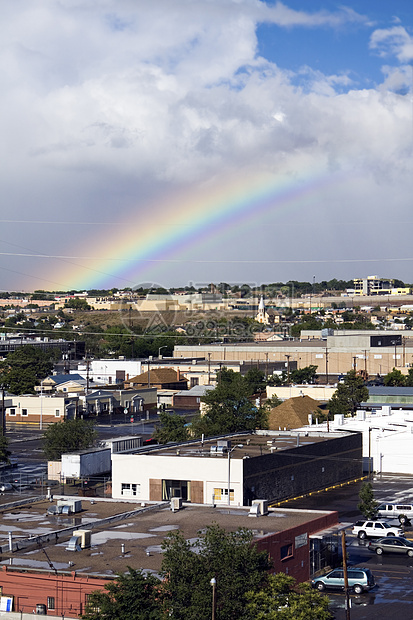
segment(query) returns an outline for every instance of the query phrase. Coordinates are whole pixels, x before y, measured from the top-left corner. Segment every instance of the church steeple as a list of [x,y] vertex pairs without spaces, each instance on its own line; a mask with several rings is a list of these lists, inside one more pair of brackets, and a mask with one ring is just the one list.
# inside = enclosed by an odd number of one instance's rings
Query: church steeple
[[260,298],[258,309],[258,313],[256,317],[256,321],[262,324],[268,324],[269,322],[268,316],[265,307],[264,299],[262,295]]

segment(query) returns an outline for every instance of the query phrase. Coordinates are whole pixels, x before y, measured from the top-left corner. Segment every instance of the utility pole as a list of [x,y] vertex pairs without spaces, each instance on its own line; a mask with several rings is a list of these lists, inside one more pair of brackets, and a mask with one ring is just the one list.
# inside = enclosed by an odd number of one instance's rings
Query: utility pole
[[348,583],[347,560],[346,548],[345,535],[345,530],[342,530],[341,535],[342,544],[343,566],[344,580],[345,602],[346,616],[346,620],[350,620],[350,605],[349,588]]
[[287,382],[289,385],[290,379],[290,362],[289,362],[291,355],[285,355],[285,356],[287,359]]
[[329,381],[328,378],[328,349],[326,346],[325,353],[325,368],[326,380],[326,384],[327,386]]

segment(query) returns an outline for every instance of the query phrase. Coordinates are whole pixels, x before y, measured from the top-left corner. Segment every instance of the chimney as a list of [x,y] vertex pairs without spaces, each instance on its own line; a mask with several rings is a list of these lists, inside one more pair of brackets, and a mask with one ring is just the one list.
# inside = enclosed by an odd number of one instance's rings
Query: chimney
[[178,367],[176,371],[177,373],[177,381],[180,381],[180,370]]

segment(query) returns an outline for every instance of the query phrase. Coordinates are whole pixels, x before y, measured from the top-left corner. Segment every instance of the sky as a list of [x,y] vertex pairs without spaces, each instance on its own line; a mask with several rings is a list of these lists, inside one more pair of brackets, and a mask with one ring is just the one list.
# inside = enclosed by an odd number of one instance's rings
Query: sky
[[0,290],[12,291],[105,289],[147,286],[203,286],[211,282],[260,284],[292,280],[317,281],[378,275],[413,282],[413,97],[413,4],[404,0],[284,0],[97,0],[15,0],[3,4],[0,25],[0,114],[1,148]]

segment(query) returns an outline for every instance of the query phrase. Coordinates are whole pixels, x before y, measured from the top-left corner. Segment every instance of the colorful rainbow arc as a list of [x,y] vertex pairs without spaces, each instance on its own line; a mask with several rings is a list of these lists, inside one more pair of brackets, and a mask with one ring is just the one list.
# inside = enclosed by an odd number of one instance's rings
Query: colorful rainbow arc
[[[188,254],[203,242],[230,234],[234,235],[249,227],[259,225],[266,216],[286,211],[290,214],[303,208],[326,188],[341,181],[343,174],[314,174],[314,169],[311,175],[277,175],[248,173],[229,178],[223,182],[206,184],[185,193],[180,191],[157,205],[150,205],[124,222],[124,226],[116,227],[116,234],[106,232],[89,247],[86,253],[83,247],[79,254],[99,257],[88,260],[88,264],[59,263],[59,279],[64,289],[84,289],[132,286],[148,278],[156,265]],[[102,248],[110,249],[102,253]],[[55,271],[52,278],[58,277]]]

